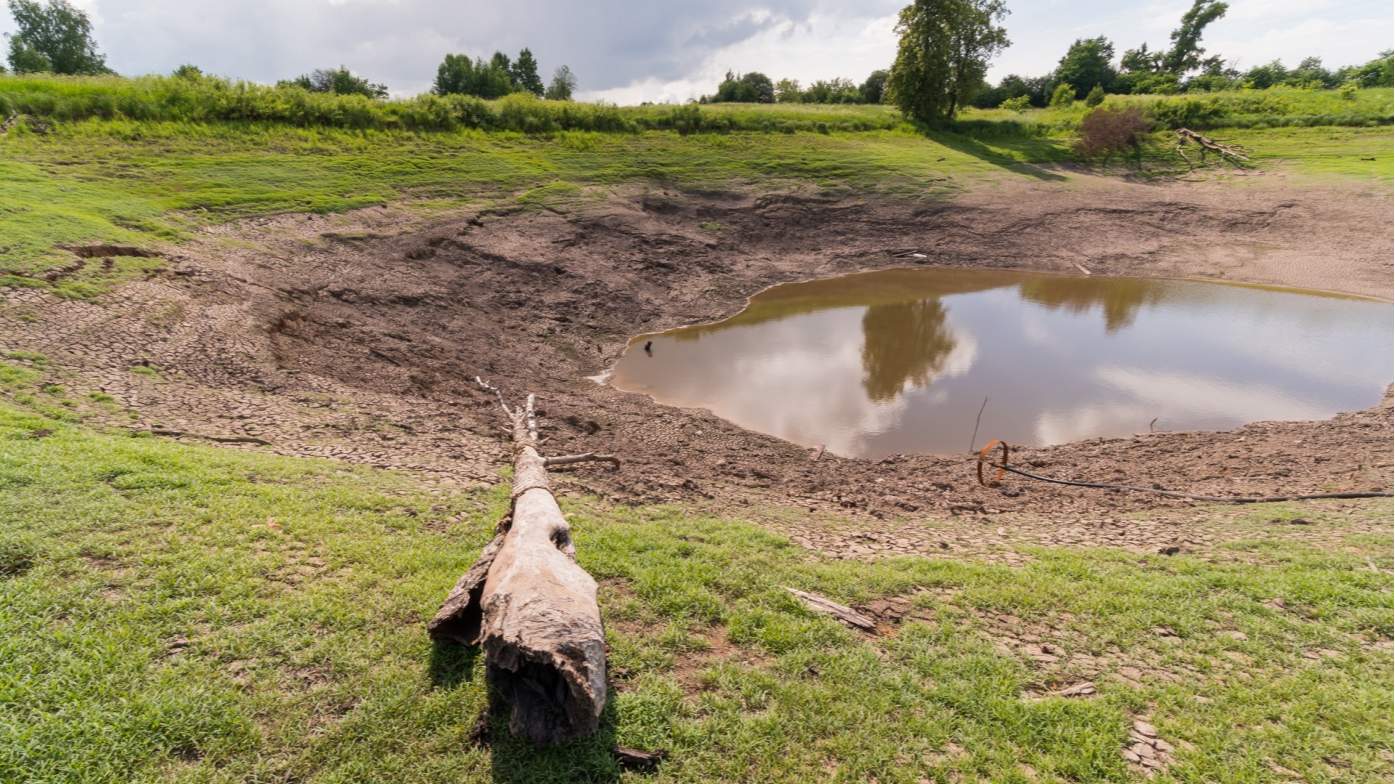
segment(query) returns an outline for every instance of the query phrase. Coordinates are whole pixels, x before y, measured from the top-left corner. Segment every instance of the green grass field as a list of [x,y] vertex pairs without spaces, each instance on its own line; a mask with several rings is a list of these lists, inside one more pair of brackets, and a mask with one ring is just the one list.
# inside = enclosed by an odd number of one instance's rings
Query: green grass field
[[[600,581],[616,691],[598,737],[542,751],[516,742],[496,723],[490,748],[476,748],[468,736],[487,700],[480,660],[467,648],[432,648],[423,624],[478,552],[507,503],[505,491],[429,491],[413,478],[325,462],[181,445],[123,434],[102,434],[40,414],[12,397],[43,398],[39,374],[7,365],[11,401],[0,406],[0,782],[298,782],[576,781],[1122,781],[1130,776],[1121,752],[1132,718],[1144,715],[1176,749],[1165,782],[1384,781],[1391,770],[1390,668],[1391,604],[1391,537],[1351,536],[1337,552],[1261,539],[1224,545],[1225,558],[1144,556],[1111,549],[1028,549],[1025,567],[907,558],[867,565],[807,558],[805,551],[741,518],[702,517],[665,507],[618,508],[583,499],[567,500],[582,564]],[[802,609],[783,593],[786,584],[847,601],[909,595],[915,616],[886,636],[866,637]],[[1059,664],[1040,665],[994,648],[994,619],[1004,614],[1066,651]],[[656,774],[623,773],[607,755],[614,744],[671,752]],[[1081,660],[1099,668],[1098,693],[1086,699],[1027,695],[1078,680]],[[1255,508],[1257,519],[1298,513],[1296,506]],[[1389,519],[1390,504],[1377,502],[1362,513]],[[1140,680],[1132,685],[1109,678],[1120,671]]]

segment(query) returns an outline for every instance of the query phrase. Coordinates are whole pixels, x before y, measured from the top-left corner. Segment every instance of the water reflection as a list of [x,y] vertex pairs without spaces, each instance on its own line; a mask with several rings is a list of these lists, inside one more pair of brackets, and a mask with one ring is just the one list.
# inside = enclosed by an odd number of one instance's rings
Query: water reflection
[[1168,429],[1221,429],[1263,419],[1314,419],[1375,404],[1392,374],[1392,309],[1386,304],[1296,292],[1180,281],[1045,276],[1003,271],[910,269],[879,272],[774,288],[754,298],[746,310],[727,321],[638,338],[615,368],[612,383],[674,405],[705,408],[750,429],[842,454],[873,457],[896,453],[956,453],[969,449],[974,419],[985,396],[991,398],[980,434],[1020,443],[1045,444],[1146,431],[1151,420]]
[[1167,290],[1156,281],[1128,278],[1095,278],[1093,285],[1081,286],[1078,279],[1061,276],[1052,276],[1022,282],[1018,287],[1024,299],[1044,305],[1052,309],[1065,309],[1080,315],[1098,307],[1104,316],[1106,331],[1112,333],[1130,325],[1141,308],[1159,303]]
[[938,298],[869,306],[862,319],[863,346],[861,356],[864,370],[863,387],[872,402],[884,402],[894,398],[909,388],[921,388],[929,386],[933,377],[943,371],[947,359],[959,344],[946,321],[947,311]]

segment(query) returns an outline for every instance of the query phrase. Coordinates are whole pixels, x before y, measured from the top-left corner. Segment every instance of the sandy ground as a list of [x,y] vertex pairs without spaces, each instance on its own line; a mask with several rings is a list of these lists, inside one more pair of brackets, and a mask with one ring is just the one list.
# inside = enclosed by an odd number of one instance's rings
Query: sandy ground
[[[402,209],[374,208],[343,216],[291,215],[224,226],[177,250],[168,271],[88,303],[62,300],[32,289],[5,289],[0,348],[46,353],[76,392],[103,391],[139,414],[137,423],[113,415],[109,424],[263,439],[277,452],[431,472],[441,485],[495,481],[509,457],[495,401],[472,383],[477,374],[499,385],[511,399],[537,393],[554,453],[610,452],[625,461],[618,472],[593,464],[567,470],[562,488],[620,502],[674,501],[732,513],[746,506],[810,511],[769,522],[807,546],[844,557],[986,551],[1011,541],[1119,545],[1142,549],[1205,546],[1193,503],[1152,495],[1072,489],[1014,479],[993,490],[975,484],[972,457],[900,457],[874,462],[837,458],[739,429],[703,411],[674,409],[586,379],[606,370],[634,334],[730,316],[767,285],[903,264],[890,250],[918,246],[932,265],[1215,279],[1322,289],[1387,299],[1392,297],[1392,202],[1388,192],[1354,185],[1293,187],[1280,178],[1252,177],[1241,183],[1133,183],[1078,175],[1065,182],[1016,182],[982,187],[953,201],[891,202],[758,193],[709,200],[654,191],[625,193],[576,213],[467,214],[428,224]],[[1224,433],[1166,433],[1019,450],[1013,460],[1050,475],[1225,495],[1391,490],[1392,411],[1386,402],[1324,422],[1261,423]],[[1142,517],[1153,522],[1116,538],[1106,528]],[[1321,537],[1302,526],[1284,526],[1284,536]],[[157,369],[159,379],[130,372],[138,364]]]

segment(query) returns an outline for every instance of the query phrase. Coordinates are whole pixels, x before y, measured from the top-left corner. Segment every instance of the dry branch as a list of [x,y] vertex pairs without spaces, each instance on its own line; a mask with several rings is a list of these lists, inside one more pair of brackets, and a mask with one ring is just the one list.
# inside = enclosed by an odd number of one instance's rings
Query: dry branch
[[510,410],[497,389],[479,379],[480,386],[494,392],[512,425],[514,460],[511,513],[496,527],[496,534],[467,573],[461,577],[427,628],[433,640],[483,645],[487,682],[511,705],[510,732],[535,743],[558,742],[595,733],[606,698],[605,638],[597,601],[597,584],[576,562],[569,526],[551,492],[546,471],[547,460],[538,452],[538,428],[531,394],[525,406]]
[[1177,142],[1176,151],[1183,160],[1188,163],[1189,169],[1194,167],[1193,160],[1186,155],[1185,146],[1190,143],[1197,145],[1200,149],[1200,162],[1204,162],[1206,153],[1210,152],[1218,156],[1223,161],[1229,162],[1241,169],[1240,161],[1247,161],[1251,159],[1244,153],[1248,150],[1241,145],[1225,143],[1210,139],[1199,133],[1186,128],[1178,128],[1176,132]]
[[823,597],[787,587],[784,589],[799,600],[810,610],[831,616],[851,626],[870,632],[875,632],[876,627],[875,622],[850,608],[836,603]]

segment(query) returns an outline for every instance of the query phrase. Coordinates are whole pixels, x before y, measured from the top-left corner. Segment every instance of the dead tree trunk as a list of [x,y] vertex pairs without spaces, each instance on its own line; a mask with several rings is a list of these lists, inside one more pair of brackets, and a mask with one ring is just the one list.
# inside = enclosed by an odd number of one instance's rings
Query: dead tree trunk
[[[495,536],[466,574],[462,576],[427,629],[434,640],[483,646],[487,681],[511,705],[510,732],[535,743],[558,742],[595,733],[606,698],[605,638],[597,601],[597,583],[577,565],[569,527],[549,487],[545,458],[541,456],[532,394],[525,407],[510,410],[494,387],[478,382],[495,393],[512,424],[514,459],[511,514],[500,523]],[[613,457],[588,455],[585,459],[616,461]],[[558,463],[580,462],[574,459],[553,459]]]

